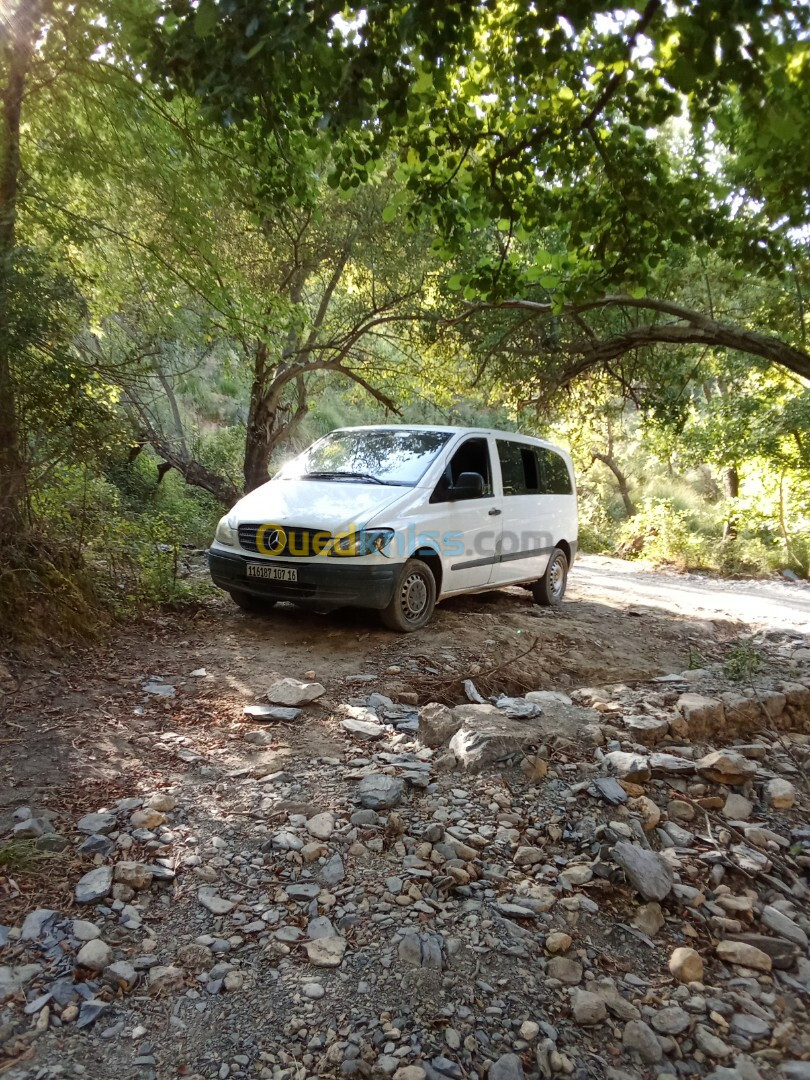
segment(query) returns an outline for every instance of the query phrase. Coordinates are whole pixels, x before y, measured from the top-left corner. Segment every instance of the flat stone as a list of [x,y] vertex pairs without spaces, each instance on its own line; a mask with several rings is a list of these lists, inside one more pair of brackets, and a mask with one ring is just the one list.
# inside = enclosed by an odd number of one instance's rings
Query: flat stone
[[652,901],[637,908],[633,924],[650,938],[655,937],[665,924],[665,918],[659,903]]
[[648,758],[642,754],[630,753],[619,750],[609,752],[605,756],[605,761],[609,769],[618,777],[634,783],[643,783],[651,778],[651,770]]
[[104,865],[96,868],[83,875],[75,887],[75,898],[77,903],[84,904],[95,902],[103,899],[110,894],[113,881],[113,867]]
[[55,917],[57,913],[51,909],[46,909],[42,908],[29,912],[22,924],[20,935],[21,940],[36,940],[41,936],[46,925]]
[[758,1040],[770,1038],[771,1028],[767,1022],[759,1017],[751,1014],[738,1012],[733,1014],[730,1020],[731,1027],[736,1033],[753,1040]]
[[631,1020],[626,1023],[623,1033],[622,1040],[623,1045],[626,1049],[635,1053],[647,1064],[654,1064],[660,1062],[663,1057],[663,1052],[659,1041],[652,1028],[640,1020]]
[[652,776],[683,775],[692,775],[695,771],[695,762],[689,759],[675,754],[657,752],[650,755],[648,760]]
[[675,1004],[659,1010],[652,1016],[651,1023],[653,1028],[659,1033],[672,1036],[680,1034],[688,1028],[690,1023],[690,1016],[685,1010]]
[[780,936],[806,949],[808,945],[808,937],[804,930],[786,915],[773,906],[769,905],[763,908],[761,918],[762,922]]
[[718,943],[715,950],[718,957],[725,962],[736,965],[745,967],[764,972],[770,972],[772,967],[772,961],[770,956],[761,950],[744,942],[725,940]]
[[117,825],[116,815],[108,812],[99,812],[84,815],[77,823],[76,827],[78,831],[88,834],[98,834],[105,835],[114,830]]
[[583,974],[583,967],[580,962],[560,955],[554,957],[548,962],[547,973],[549,978],[556,979],[566,985],[577,985],[581,982]]
[[339,853],[334,853],[327,861],[318,873],[318,879],[324,886],[333,887],[339,884],[345,878],[345,869],[343,861]]
[[724,805],[722,811],[723,816],[732,821],[736,820],[743,821],[747,820],[750,816],[753,810],[753,803],[742,795],[735,793],[730,793],[727,797]]
[[729,749],[722,749],[711,752],[696,762],[697,771],[703,776],[715,782],[732,786],[744,784],[755,776],[758,770],[756,762],[752,761],[736,751]]
[[733,940],[749,946],[764,953],[770,958],[772,968],[779,970],[789,970],[793,968],[799,956],[800,948],[797,944],[782,937],[775,937],[750,933],[734,933]]
[[389,809],[399,804],[404,794],[405,786],[404,782],[401,778],[379,773],[371,773],[362,778],[357,786],[356,793],[357,800],[362,807],[374,810]]
[[541,691],[531,691],[525,694],[525,699],[530,702],[541,705],[546,704],[572,706],[573,702],[571,698],[563,692],[557,691],[539,690]]
[[101,930],[94,924],[90,921],[75,919],[71,925],[71,930],[74,937],[78,940],[84,942],[93,940],[101,936]]
[[0,966],[0,1003],[18,993],[42,971],[42,965],[35,963],[12,966]]
[[220,916],[227,914],[232,911],[235,905],[231,902],[220,896],[212,889],[206,886],[198,888],[198,900],[201,905],[213,914]]
[[521,867],[530,867],[546,860],[547,854],[543,849],[529,846],[520,846],[516,851],[513,857],[514,864]]
[[306,704],[318,699],[325,693],[325,687],[317,682],[303,682],[297,679],[287,677],[276,681],[269,688],[266,693],[267,700],[275,705],[296,706]]
[[613,848],[613,859],[624,871],[630,883],[645,899],[659,901],[665,898],[670,892],[674,883],[673,872],[669,865],[660,855],[639,845],[620,840]]
[[625,717],[624,723],[626,730],[632,741],[645,746],[652,746],[666,737],[669,732],[669,724],[666,719],[646,716]]
[[696,1028],[694,1034],[694,1040],[700,1050],[709,1057],[713,1059],[723,1059],[731,1056],[732,1050],[724,1041],[717,1036],[707,1027],[699,1024]]
[[121,989],[128,990],[135,986],[138,980],[138,974],[132,964],[126,961],[118,961],[107,966],[103,974],[104,981],[116,987],[120,987]]
[[525,1074],[520,1056],[512,1053],[508,1053],[503,1055],[493,1062],[487,1075],[489,1080],[524,1080]]
[[303,996],[310,1000],[318,1000],[324,996],[326,992],[324,988],[320,983],[310,982],[304,984],[301,991]]
[[507,760],[523,752],[526,748],[543,740],[540,731],[530,723],[510,719],[494,706],[472,704],[456,706],[453,710],[454,716],[462,719],[462,725],[450,740],[449,749],[464,769],[477,770],[487,765]]
[[149,991],[154,994],[175,988],[181,985],[185,976],[182,969],[174,966],[157,965],[150,968],[148,978]]
[[305,946],[309,960],[315,967],[336,967],[340,965],[346,950],[347,944],[345,939],[341,937],[324,937],[306,942]]
[[258,723],[291,722],[297,719],[302,714],[299,708],[258,704],[243,707],[243,714]]
[[151,868],[145,864],[134,862],[123,861],[116,864],[114,868],[114,881],[126,885],[135,890],[148,889],[152,882],[153,874]]
[[350,735],[361,740],[376,740],[382,737],[386,730],[378,723],[374,721],[357,719],[349,717],[340,721],[341,727]]

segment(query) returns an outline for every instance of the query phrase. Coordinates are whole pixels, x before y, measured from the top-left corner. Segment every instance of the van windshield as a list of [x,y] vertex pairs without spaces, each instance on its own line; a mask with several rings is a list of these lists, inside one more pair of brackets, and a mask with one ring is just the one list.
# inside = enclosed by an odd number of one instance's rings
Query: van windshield
[[280,474],[283,479],[305,479],[361,482],[400,486],[414,486],[451,435],[447,432],[400,429],[367,429],[358,431],[337,431],[325,437],[287,465]]

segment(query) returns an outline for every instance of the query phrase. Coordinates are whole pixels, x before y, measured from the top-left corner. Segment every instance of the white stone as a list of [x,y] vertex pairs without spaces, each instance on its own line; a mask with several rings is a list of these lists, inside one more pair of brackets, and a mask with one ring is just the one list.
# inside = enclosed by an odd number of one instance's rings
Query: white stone
[[325,692],[325,687],[317,682],[304,682],[288,677],[276,681],[271,685],[266,694],[267,699],[274,704],[293,706],[309,703],[322,696]]
[[76,957],[77,964],[94,971],[101,971],[109,965],[112,959],[112,949],[105,943],[99,939],[93,939],[85,943],[79,951]]

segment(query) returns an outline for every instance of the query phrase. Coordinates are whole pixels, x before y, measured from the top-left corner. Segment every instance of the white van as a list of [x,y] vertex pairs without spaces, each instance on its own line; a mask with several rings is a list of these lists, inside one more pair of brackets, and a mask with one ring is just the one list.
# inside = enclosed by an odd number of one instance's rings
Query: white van
[[571,460],[566,452],[542,440],[509,432],[454,427],[389,425],[339,429],[324,437],[286,465],[268,482],[241,499],[219,523],[208,557],[212,579],[246,610],[257,611],[283,599],[323,612],[350,605],[378,609],[386,626],[403,633],[417,630],[428,621],[438,600],[513,584],[529,585],[538,604],[560,604],[577,547],[576,492]]

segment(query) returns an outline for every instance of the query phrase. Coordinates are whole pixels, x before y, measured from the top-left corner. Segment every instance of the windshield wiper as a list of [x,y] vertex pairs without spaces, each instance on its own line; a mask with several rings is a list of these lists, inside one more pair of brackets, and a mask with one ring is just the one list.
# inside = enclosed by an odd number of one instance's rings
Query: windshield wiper
[[317,472],[311,472],[302,474],[301,479],[329,479],[344,478],[352,480],[358,480],[378,484],[384,484],[385,482],[370,474],[361,472],[339,471],[322,471]]

